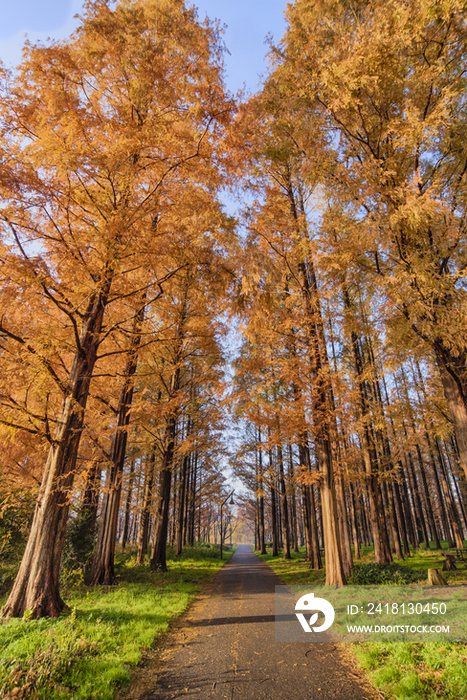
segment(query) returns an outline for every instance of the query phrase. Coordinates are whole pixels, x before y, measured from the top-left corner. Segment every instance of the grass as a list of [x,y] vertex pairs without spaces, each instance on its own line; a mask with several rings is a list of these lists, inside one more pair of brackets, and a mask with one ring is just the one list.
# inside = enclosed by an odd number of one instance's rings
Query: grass
[[[359,665],[373,684],[387,700],[459,700],[467,697],[467,644],[453,643],[395,643],[387,644],[373,642],[346,645]],[[294,559],[286,561],[280,557],[273,558],[269,547],[267,555],[256,554],[270,565],[286,584],[291,585],[311,584],[316,585],[323,585],[325,581],[324,571],[317,572],[309,569],[309,565],[305,560],[305,547],[300,547],[300,551],[292,555]],[[442,568],[442,553],[433,549],[428,550],[421,548],[411,552],[411,556],[403,560],[395,560],[396,564],[422,573],[429,568]],[[453,572],[443,572],[450,584],[460,585],[467,584],[467,569],[463,568]],[[373,547],[362,547],[362,559],[354,562],[358,564],[370,564],[375,561]],[[443,549],[448,550],[447,543],[443,543]],[[422,576],[421,586],[426,582]]]
[[[35,620],[24,618],[5,621],[0,626],[0,697],[25,698],[84,700],[112,700],[116,690],[129,682],[132,668],[140,662],[144,653],[160,635],[167,631],[170,620],[184,611],[199,591],[202,584],[222,566],[217,545],[187,547],[181,558],[175,558],[171,550],[168,554],[169,571],[165,573],[151,573],[147,567],[136,567],[134,555],[118,555],[116,566],[118,586],[88,588],[82,585],[71,590],[66,598],[70,611],[59,618]],[[224,552],[226,560],[232,555],[233,549]]]
[[352,650],[360,667],[364,669],[371,681],[388,699],[407,700],[459,700],[467,697],[467,645],[462,644],[412,643],[402,643],[382,644],[374,643],[352,644]]
[[272,548],[267,547],[267,555],[260,555],[258,551],[255,552],[259,558],[268,563],[271,567],[282,579],[286,584],[293,585],[307,584],[320,585],[324,585],[325,581],[325,575],[324,570],[316,571],[310,570],[309,563],[305,561],[305,547],[299,547],[299,552],[291,552],[292,560],[284,560],[281,556],[277,557],[272,557]]

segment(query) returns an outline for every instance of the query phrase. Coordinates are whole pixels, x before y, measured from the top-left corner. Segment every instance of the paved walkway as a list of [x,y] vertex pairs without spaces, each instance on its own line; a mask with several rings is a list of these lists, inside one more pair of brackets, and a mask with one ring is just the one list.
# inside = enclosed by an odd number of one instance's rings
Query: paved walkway
[[204,700],[372,700],[375,696],[371,690],[362,688],[357,677],[341,659],[341,652],[337,645],[321,643],[275,643],[274,614],[274,587],[282,583],[267,565],[254,555],[249,546],[242,545],[216,576],[210,589],[197,600],[184,620],[153,692],[145,695],[145,700],[167,700],[175,698],[196,698]]

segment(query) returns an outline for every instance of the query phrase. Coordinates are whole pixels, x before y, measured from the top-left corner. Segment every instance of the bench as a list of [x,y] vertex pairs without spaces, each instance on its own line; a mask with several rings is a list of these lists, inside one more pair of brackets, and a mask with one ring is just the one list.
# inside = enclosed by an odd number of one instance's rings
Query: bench
[[451,553],[443,554],[444,558],[445,559],[434,561],[433,564],[442,564],[443,571],[455,570],[456,567],[455,564],[465,564],[467,569],[467,557],[459,557]]

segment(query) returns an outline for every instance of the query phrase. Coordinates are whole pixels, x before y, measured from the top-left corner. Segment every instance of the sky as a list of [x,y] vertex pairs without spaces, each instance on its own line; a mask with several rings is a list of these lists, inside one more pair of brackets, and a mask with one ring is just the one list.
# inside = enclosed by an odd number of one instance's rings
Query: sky
[[[234,93],[246,86],[247,90],[254,92],[258,86],[261,74],[266,74],[267,68],[265,38],[270,32],[277,42],[285,31],[284,12],[287,0],[196,0],[192,3],[188,0],[186,4],[193,4],[198,7],[200,20],[207,16],[212,19],[217,19],[227,26],[224,40],[230,53],[225,58],[227,87]],[[7,67],[17,66],[21,59],[21,51],[26,34],[31,42],[46,41],[49,37],[53,39],[62,39],[69,35],[78,22],[74,16],[82,11],[83,0],[0,0],[1,13],[0,34],[0,58]]]

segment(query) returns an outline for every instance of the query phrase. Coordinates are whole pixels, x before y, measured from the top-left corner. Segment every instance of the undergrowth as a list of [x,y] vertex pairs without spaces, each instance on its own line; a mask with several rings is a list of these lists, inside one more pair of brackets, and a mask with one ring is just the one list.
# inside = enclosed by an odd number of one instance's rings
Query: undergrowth
[[373,562],[362,564],[355,564],[352,570],[352,574],[348,579],[348,584],[353,585],[375,585],[408,584],[422,581],[426,581],[427,575],[425,571],[421,570],[415,570],[397,563],[387,564],[378,564]]

